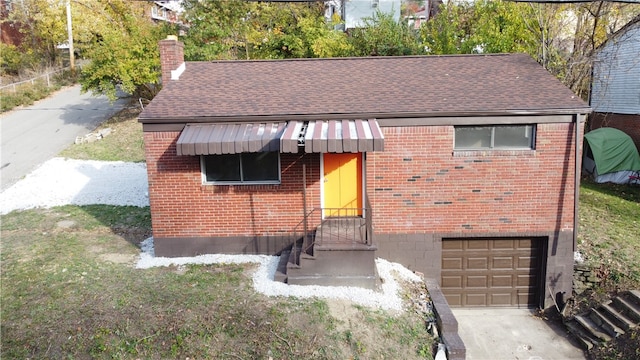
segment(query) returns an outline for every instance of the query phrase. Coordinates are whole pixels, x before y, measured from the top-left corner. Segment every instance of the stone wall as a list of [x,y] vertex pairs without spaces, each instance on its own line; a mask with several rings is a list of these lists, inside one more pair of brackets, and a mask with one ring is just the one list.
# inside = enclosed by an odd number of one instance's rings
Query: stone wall
[[573,290],[577,295],[581,294],[586,290],[595,288],[601,281],[597,274],[596,270],[584,264],[574,264],[573,286]]

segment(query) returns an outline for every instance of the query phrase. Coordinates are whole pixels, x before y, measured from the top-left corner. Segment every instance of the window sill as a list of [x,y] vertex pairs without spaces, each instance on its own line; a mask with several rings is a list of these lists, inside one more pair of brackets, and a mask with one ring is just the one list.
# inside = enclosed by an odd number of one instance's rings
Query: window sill
[[213,182],[209,182],[207,183],[202,183],[202,186],[254,186],[275,185],[279,185],[282,183],[280,182],[219,182],[211,183]]
[[536,151],[532,149],[524,149],[520,150],[453,150],[453,157],[503,157],[507,156],[512,157],[533,157],[536,155]]

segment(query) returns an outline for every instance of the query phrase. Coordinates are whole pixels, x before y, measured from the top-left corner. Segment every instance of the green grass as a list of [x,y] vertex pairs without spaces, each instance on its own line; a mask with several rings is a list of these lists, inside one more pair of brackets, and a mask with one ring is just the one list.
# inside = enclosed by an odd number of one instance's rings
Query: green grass
[[124,109],[107,121],[99,126],[96,131],[101,129],[108,128],[112,128],[112,133],[100,140],[90,143],[75,144],[70,146],[61,152],[59,156],[75,159],[86,160],[118,161],[139,162],[144,162],[145,158],[142,125],[137,121],[137,117],[140,112],[138,107]]
[[45,79],[39,79],[33,82],[34,84],[29,83],[17,85],[15,92],[7,89],[0,92],[0,112],[10,111],[16,107],[26,105],[31,105],[36,101],[46,97],[65,86],[69,86],[74,84],[77,80],[72,76],[71,76],[69,71],[66,71],[51,77],[49,87]]
[[62,358],[133,359],[138,358],[253,359],[257,358],[292,359],[313,358],[326,359],[367,358],[430,358],[433,341],[426,331],[423,319],[408,313],[398,315],[349,305],[347,314],[334,315],[327,302],[316,299],[276,298],[263,296],[253,290],[250,275],[256,265],[196,265],[135,270],[134,264],[139,252],[138,243],[150,235],[149,208],[95,205],[90,206],[66,206],[43,210],[18,211],[2,216],[2,251],[0,255],[1,346],[1,358]]
[[596,268],[600,269],[601,275],[612,285],[627,288],[631,287],[640,288],[640,186],[632,185],[597,184],[592,182],[584,181],[581,188],[579,209],[580,227],[578,235],[578,250],[586,257],[587,263]]
[[[0,217],[1,228],[0,277],[1,358],[185,359],[371,359],[431,359],[434,340],[427,332],[423,317],[410,312],[394,314],[348,305],[338,312],[324,300],[266,297],[252,290],[251,274],[256,265],[195,265],[142,270],[133,268],[139,252],[139,243],[151,235],[150,208],[93,205],[89,206],[66,206],[43,210],[16,211]],[[92,160],[145,161],[142,128],[137,121],[138,109],[130,108],[122,111],[99,128],[112,127],[112,134],[95,143],[72,145],[58,155],[63,157]]]

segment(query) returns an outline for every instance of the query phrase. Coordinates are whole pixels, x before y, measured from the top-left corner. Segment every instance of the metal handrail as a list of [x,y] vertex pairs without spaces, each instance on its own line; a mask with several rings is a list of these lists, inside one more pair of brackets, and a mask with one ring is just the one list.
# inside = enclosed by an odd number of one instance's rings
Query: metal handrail
[[[373,244],[373,238],[372,213],[370,203],[368,197],[365,197],[365,208],[314,208],[305,214],[302,220],[294,227],[293,232],[294,239],[297,239],[292,248],[293,256],[296,265],[300,265],[300,256],[308,255],[313,257],[313,245],[316,244],[322,245],[325,240],[328,243],[349,245],[360,244],[369,246]],[[349,225],[341,226],[340,221],[343,219],[363,219],[359,222],[353,222]],[[339,225],[330,227],[330,231],[325,228],[331,221]],[[316,233],[317,229],[320,229],[320,233]],[[302,243],[297,242],[301,239]]]

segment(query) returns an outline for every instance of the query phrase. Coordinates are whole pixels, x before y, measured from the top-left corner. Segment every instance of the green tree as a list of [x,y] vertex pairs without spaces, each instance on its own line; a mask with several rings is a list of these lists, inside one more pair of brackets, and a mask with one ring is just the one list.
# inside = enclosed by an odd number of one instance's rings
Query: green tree
[[245,57],[239,54],[244,54],[246,50],[247,17],[251,16],[251,9],[255,4],[241,0],[185,0],[183,4],[185,21],[190,24],[187,35],[183,39],[185,56],[188,60],[197,61],[220,59],[235,59]]
[[[52,2],[45,0],[24,0],[19,2],[13,2],[12,10],[6,19],[2,19],[3,22],[12,22],[20,24],[19,30],[25,38],[19,50],[26,54],[34,56],[27,56],[22,58],[24,65],[36,68],[40,66],[47,67],[56,65],[59,60],[59,52],[56,47],[67,39],[66,25],[65,4],[61,2]],[[40,61],[31,62],[36,59]]]
[[100,15],[100,20],[111,25],[96,27],[93,40],[84,46],[83,51],[86,57],[90,60],[89,64],[82,68],[80,79],[83,91],[91,91],[98,94],[104,94],[114,101],[118,88],[127,93],[146,99],[152,99],[159,90],[160,63],[159,58],[158,41],[174,30],[168,27],[155,25],[148,17],[144,4],[122,0],[109,0],[94,3],[94,8]]
[[501,52],[526,52],[585,100],[588,96],[593,55],[597,48],[615,31],[640,12],[640,6],[636,4],[624,4],[600,1],[575,4],[556,4],[520,3],[497,0],[480,0],[473,3],[451,1],[441,6],[439,15],[421,27],[421,38],[429,54],[452,54],[482,52],[490,53]]
[[534,33],[528,30],[534,21],[531,14],[531,7],[526,4],[508,1],[478,0],[473,3],[471,23],[468,27],[472,29],[468,40],[464,45],[466,52],[482,51],[488,53],[509,53],[518,52],[535,53],[537,39]]
[[505,1],[479,0],[472,3],[461,3],[449,2],[441,7],[440,13],[431,21],[421,27],[421,37],[429,54],[447,54],[470,53],[496,53],[519,52],[535,53],[537,38],[532,30],[534,21],[531,14],[531,8],[526,4]]
[[411,30],[405,22],[396,22],[391,14],[388,14],[377,11],[372,18],[364,19],[364,27],[353,29],[349,38],[349,41],[353,48],[353,56],[389,56],[412,55],[424,53],[417,35],[413,30]]
[[427,54],[437,55],[448,54],[458,54],[463,52],[463,44],[469,39],[469,21],[465,20],[469,12],[466,3],[460,4],[451,1],[441,5],[438,15],[421,26],[420,31],[421,39]]
[[331,29],[334,24],[327,24],[324,19],[324,5],[320,3],[308,3],[288,4],[268,2],[250,2],[238,0],[185,0],[184,4],[186,21],[191,25],[184,39],[185,47],[185,57],[190,60],[239,59],[272,59],[339,56],[347,55],[350,51],[345,34]]

